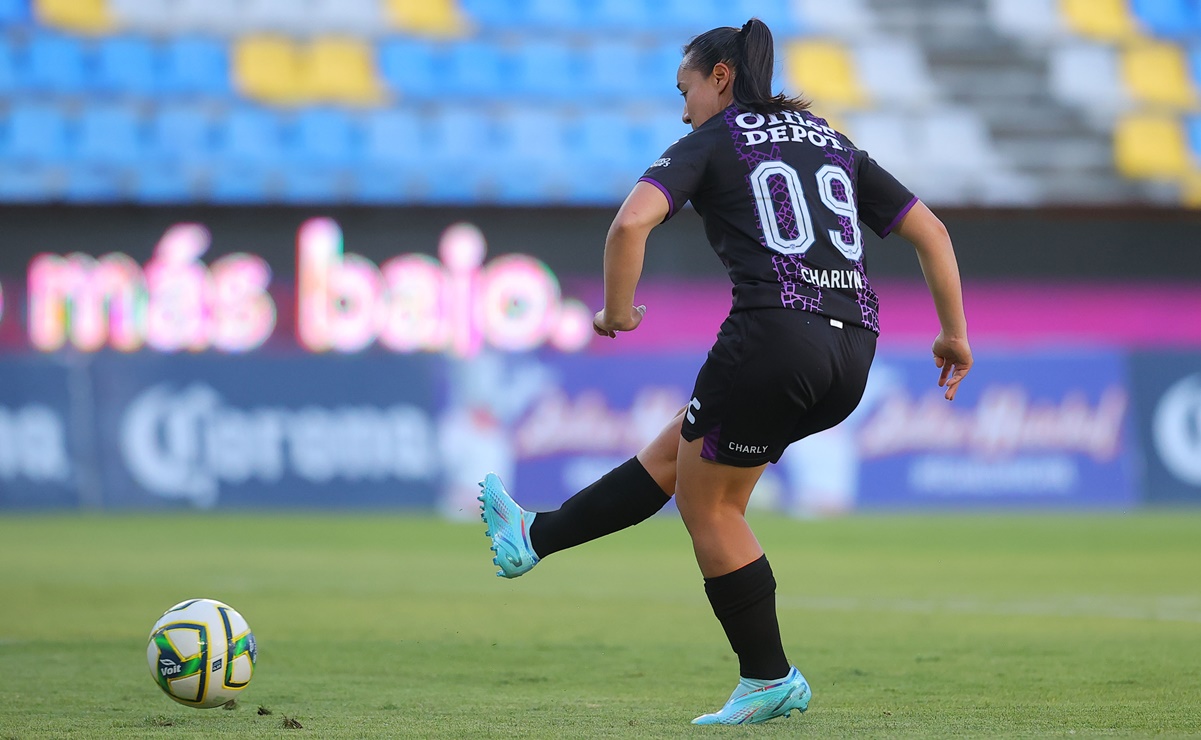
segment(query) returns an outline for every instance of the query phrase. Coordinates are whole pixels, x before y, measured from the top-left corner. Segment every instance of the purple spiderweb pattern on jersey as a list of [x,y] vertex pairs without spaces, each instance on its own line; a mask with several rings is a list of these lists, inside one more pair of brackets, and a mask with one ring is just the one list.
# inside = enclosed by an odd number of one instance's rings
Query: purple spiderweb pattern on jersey
[[[755,197],[750,175],[761,162],[780,160],[780,149],[778,144],[773,144],[769,152],[763,153],[743,144],[736,122],[737,110],[732,107],[726,110],[724,117],[731,134],[739,159],[747,165],[748,173],[746,177],[748,190],[753,201]],[[793,211],[790,198],[787,193],[787,187],[782,177],[771,177],[771,192],[774,201],[781,207],[777,209],[778,223],[781,228],[781,234],[790,233],[794,239],[796,235],[796,215]],[[766,231],[765,225],[761,223],[757,209],[755,209],[755,218],[761,234],[760,243],[767,249],[766,239],[762,236]],[[782,191],[782,202],[779,196]],[[785,227],[790,231],[785,233]]]
[[[862,280],[862,288],[856,289],[856,300],[861,312],[863,326],[879,334],[878,296],[869,285],[862,258],[854,263],[854,268]],[[841,168],[853,180],[853,156],[850,150],[843,152],[828,147],[824,150],[826,159]],[[842,228],[844,244],[854,244],[854,225],[848,217],[839,215],[839,221]],[[835,181],[833,190],[834,196],[845,202],[849,199],[842,183]],[[825,120],[805,113],[811,120],[822,125],[829,126]],[[860,234],[859,243],[861,253],[864,245]]]
[[[820,313],[821,291],[820,287],[803,284],[799,278],[800,271],[804,266],[800,257],[775,253],[772,259],[777,278],[781,285],[781,302],[784,307]],[[748,173],[746,178],[748,190],[753,200],[755,196],[750,175],[758,165],[765,161],[780,161],[780,150],[778,144],[773,144],[769,152],[764,153],[744,144],[736,124],[737,112],[735,108],[728,108],[725,113],[725,120],[730,131],[739,159],[747,165]],[[787,184],[782,176],[770,176],[769,181],[781,235],[791,240],[798,237],[796,217],[787,188]],[[760,230],[760,243],[767,249],[764,227],[755,208],[756,223]],[[798,287],[804,287],[804,294],[798,291]]]

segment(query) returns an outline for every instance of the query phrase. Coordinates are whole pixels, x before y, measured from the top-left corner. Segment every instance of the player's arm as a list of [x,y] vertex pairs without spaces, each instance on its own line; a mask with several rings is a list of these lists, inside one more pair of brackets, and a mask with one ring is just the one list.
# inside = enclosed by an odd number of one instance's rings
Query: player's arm
[[649,183],[640,181],[635,186],[619,210],[607,234],[604,256],[604,308],[594,316],[594,330],[600,335],[615,337],[617,331],[631,331],[639,326],[646,306],[634,306],[635,291],[642,272],[647,237],[652,229],[667,217],[670,207],[666,196],[657,188]]
[[956,259],[950,237],[943,223],[921,201],[917,201],[894,231],[914,245],[926,281],[934,301],[941,328],[932,348],[936,366],[942,369],[938,385],[946,387],[945,397],[950,401],[954,398],[958,385],[970,370],[973,360],[967,336],[967,324],[963,304],[961,281]]

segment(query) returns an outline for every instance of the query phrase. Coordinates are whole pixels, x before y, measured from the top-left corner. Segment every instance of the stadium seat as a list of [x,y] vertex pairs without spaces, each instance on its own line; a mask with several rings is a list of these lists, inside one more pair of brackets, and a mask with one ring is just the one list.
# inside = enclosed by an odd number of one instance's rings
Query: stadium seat
[[270,177],[264,168],[235,164],[227,164],[215,167],[208,178],[207,189],[208,199],[217,204],[239,204],[262,203],[272,200]]
[[68,128],[66,118],[59,107],[46,104],[15,101],[9,107],[4,159],[6,163],[52,163],[66,160],[68,156]]
[[1197,105],[1197,92],[1191,81],[1187,61],[1182,50],[1174,44],[1159,42],[1150,42],[1126,48],[1121,57],[1123,79],[1131,96],[1140,103],[1178,108],[1189,108]]
[[224,44],[213,39],[199,36],[184,36],[173,38],[167,41],[163,51],[162,88],[165,92],[186,95],[202,94],[223,97],[230,95],[232,91],[229,56]]
[[200,193],[197,174],[189,169],[172,164],[168,165],[147,164],[136,169],[131,189],[133,198],[138,202],[148,204],[183,204],[193,202]]
[[513,51],[511,89],[513,93],[543,99],[569,100],[585,97],[587,92],[579,81],[578,67],[579,61],[573,48],[566,40],[555,38],[548,39],[536,38],[518,45]]
[[299,111],[293,123],[295,159],[307,165],[329,166],[334,165],[348,166],[359,159],[361,148],[361,133],[355,120],[343,110],[330,108],[308,108]]
[[41,32],[31,38],[26,49],[26,80],[29,87],[38,92],[69,93],[80,93],[88,87],[89,79],[85,49],[82,42],[70,36]]
[[365,113],[363,137],[363,160],[371,166],[396,169],[413,165],[422,160],[425,139],[421,117],[413,110],[382,109]]
[[243,19],[243,0],[174,0],[172,28],[191,32],[208,33],[223,35],[240,35],[254,30],[247,27]]
[[233,53],[233,70],[236,88],[241,94],[249,98],[278,105],[294,104],[306,98],[302,53],[291,39],[277,35],[249,35],[237,40]]
[[0,95],[8,96],[13,94],[22,85],[21,74],[17,61],[17,52],[5,37],[0,37]]
[[423,100],[437,97],[442,93],[445,74],[445,45],[424,40],[399,38],[386,40],[378,46],[378,57],[380,74],[388,88],[398,93],[401,99],[413,98]]
[[1195,87],[1201,88],[1201,40],[1193,44],[1189,52],[1189,65],[1193,83]]
[[1201,115],[1193,115],[1187,120],[1188,134],[1191,152],[1195,161],[1201,166]]
[[269,34],[276,33],[296,37],[301,37],[313,31],[322,30],[312,24],[309,0],[242,0],[240,19],[244,29],[258,33]]
[[529,26],[525,22],[526,0],[460,0],[459,6],[466,23],[485,29],[500,29],[523,28]]
[[1120,173],[1130,178],[1176,179],[1185,175],[1189,169],[1189,159],[1185,133],[1178,119],[1172,116],[1151,114],[1133,114],[1120,119],[1116,127],[1114,140],[1115,162]]
[[524,0],[525,9],[523,25],[540,30],[552,29],[560,31],[575,31],[587,29],[589,20],[584,0]]
[[1156,36],[1172,38],[1185,38],[1201,30],[1201,6],[1193,0],[1130,0],[1132,12],[1142,26]]
[[360,204],[379,205],[393,205],[411,202],[419,189],[411,172],[394,167],[379,166],[372,163],[354,170],[349,186],[348,199]]
[[161,67],[158,51],[149,39],[139,36],[108,37],[99,42],[96,54],[95,84],[98,89],[107,93],[145,95],[150,95],[158,91],[159,87],[157,76]]
[[914,119],[916,147],[923,164],[931,169],[962,174],[991,170],[999,167],[999,159],[993,147],[989,131],[983,120],[976,113],[960,108],[944,108],[925,112]]
[[154,33],[179,33],[187,27],[177,19],[175,0],[108,0],[109,10],[117,27],[122,29]]
[[411,34],[431,36],[457,36],[466,30],[466,24],[454,0],[383,0],[385,14],[392,27]]
[[382,87],[376,65],[374,46],[354,38],[328,36],[315,38],[307,51],[306,65],[307,69],[303,92],[309,100],[341,103],[355,105],[371,105],[379,103],[382,96]]
[[786,72],[791,92],[812,99],[820,106],[838,109],[863,107],[867,102],[867,97],[860,83],[858,74],[851,56],[843,45],[829,41],[798,41],[787,44],[785,52]]
[[[467,105],[456,104],[437,107],[431,112],[427,120],[429,135],[426,140],[427,153],[436,169],[441,166],[461,172],[463,167],[491,170],[492,158],[496,152],[496,144],[492,126],[492,117],[486,112]],[[455,179],[440,176],[438,180]]]
[[210,109],[203,104],[187,101],[162,104],[155,109],[148,122],[146,156],[150,159],[174,164],[185,163],[200,163],[206,161],[212,156],[214,145],[214,134],[213,115]]
[[94,34],[102,34],[113,28],[113,20],[109,13],[105,0],[32,0],[34,15],[40,24],[72,32]]
[[1068,27],[1077,34],[1104,41],[1127,41],[1138,37],[1138,28],[1130,12],[1127,0],[1061,0],[1061,11]]
[[630,31],[651,26],[660,27],[662,10],[653,9],[654,3],[647,3],[643,0],[597,0],[595,6],[590,9],[588,21],[589,27],[597,30],[622,31]]
[[855,46],[853,54],[855,68],[867,93],[878,103],[913,108],[927,108],[934,98],[935,90],[923,55],[915,43],[900,39],[874,39]]
[[998,31],[1020,41],[1043,43],[1051,42],[1064,36],[1067,30],[1063,17],[1059,11],[1059,0],[989,0],[988,9],[990,22]]
[[43,202],[53,199],[57,194],[55,185],[61,178],[58,170],[42,166],[10,166],[0,167],[0,202],[11,203],[32,203]]
[[556,164],[570,161],[571,153],[567,139],[565,122],[561,113],[552,108],[519,107],[506,109],[492,116],[498,139],[497,153],[500,166],[508,176],[522,177],[532,170],[547,168]]
[[672,42],[678,51],[688,39],[695,35],[719,26],[729,25],[738,19],[731,17],[727,4],[721,0],[664,0],[660,4],[660,17],[656,25],[680,36]]
[[96,104],[83,108],[78,123],[78,130],[72,160],[92,164],[125,165],[134,164],[143,156],[144,138],[138,111],[133,106],[117,104]]
[[7,25],[14,25],[24,23],[29,20],[28,4],[28,0],[0,0],[0,24]]
[[826,0],[796,0],[796,11],[799,15],[798,20],[803,29],[811,29],[823,35],[858,39],[875,29],[876,25],[874,16],[867,0],[840,0],[836,4]]
[[217,122],[215,134],[215,152],[219,159],[234,166],[259,166],[280,162],[284,157],[283,127],[279,115],[272,110],[250,107],[239,107],[230,111],[224,119]]
[[66,169],[66,181],[62,196],[66,201],[76,203],[115,203],[126,198],[128,173],[109,167],[97,167],[73,164]]
[[676,87],[676,77],[679,66],[682,61],[682,43],[671,41],[658,43],[641,54],[639,75],[644,81],[643,87],[649,97],[666,102],[673,100],[682,106],[682,98],[678,98],[678,91]]
[[917,138],[912,129],[909,117],[896,111],[859,113],[849,117],[847,130],[856,146],[865,151],[878,163],[911,188],[917,187],[912,182],[913,175],[921,169],[920,156],[917,151]]
[[443,91],[453,97],[477,99],[502,98],[510,94],[508,79],[512,78],[505,68],[506,64],[500,48],[495,44],[484,41],[464,41],[451,44],[446,48],[446,73]]
[[1051,94],[1058,100],[1071,106],[1101,112],[1114,111],[1126,105],[1129,99],[1121,79],[1119,60],[1116,51],[1108,45],[1087,42],[1069,42],[1049,49],[1048,72],[1048,81]]
[[279,199],[285,202],[297,204],[340,203],[349,199],[350,185],[348,172],[337,168],[299,165],[288,167],[280,172]]
[[[645,131],[637,132],[631,118],[623,111],[601,109],[589,111],[580,117],[572,128],[572,142],[573,160],[585,171],[621,173],[629,184],[631,174],[636,179],[649,165],[642,153],[650,136]],[[587,177],[581,172],[581,179]],[[666,141],[661,148],[666,148]],[[639,133],[643,136],[640,142]]]
[[[636,96],[645,96],[653,86],[662,86],[665,82],[645,79],[640,75],[643,49],[640,43],[624,37],[601,37],[592,37],[580,50],[580,83],[589,95],[611,99],[615,98],[626,99]],[[674,82],[669,80],[665,83],[674,87]]]
[[379,33],[380,29],[384,27],[386,18],[378,0],[311,0],[308,15],[310,26],[325,33],[346,33],[362,37],[372,36]]

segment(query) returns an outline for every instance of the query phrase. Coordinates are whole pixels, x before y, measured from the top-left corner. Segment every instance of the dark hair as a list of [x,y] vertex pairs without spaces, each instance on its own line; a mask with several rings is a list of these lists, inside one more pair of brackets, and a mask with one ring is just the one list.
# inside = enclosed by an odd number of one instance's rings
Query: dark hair
[[733,71],[733,98],[738,107],[758,114],[769,114],[786,110],[801,111],[810,108],[810,102],[798,97],[787,97],[782,93],[773,95],[771,89],[774,61],[774,44],[771,32],[767,25],[758,18],[751,18],[740,30],[733,27],[719,27],[699,35],[683,47],[683,67],[709,75],[718,62],[725,62]]

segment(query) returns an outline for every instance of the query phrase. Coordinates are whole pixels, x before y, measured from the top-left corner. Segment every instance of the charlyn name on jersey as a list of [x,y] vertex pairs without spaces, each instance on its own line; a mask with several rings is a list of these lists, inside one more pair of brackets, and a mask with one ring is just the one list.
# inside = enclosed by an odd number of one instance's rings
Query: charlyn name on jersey
[[806,141],[815,146],[823,148],[828,147],[838,151],[844,150],[834,130],[793,111],[784,111],[777,114],[762,115],[755,113],[743,113],[737,116],[735,120],[746,140],[746,144],[752,146],[768,142],[783,142],[787,141],[800,142]]

